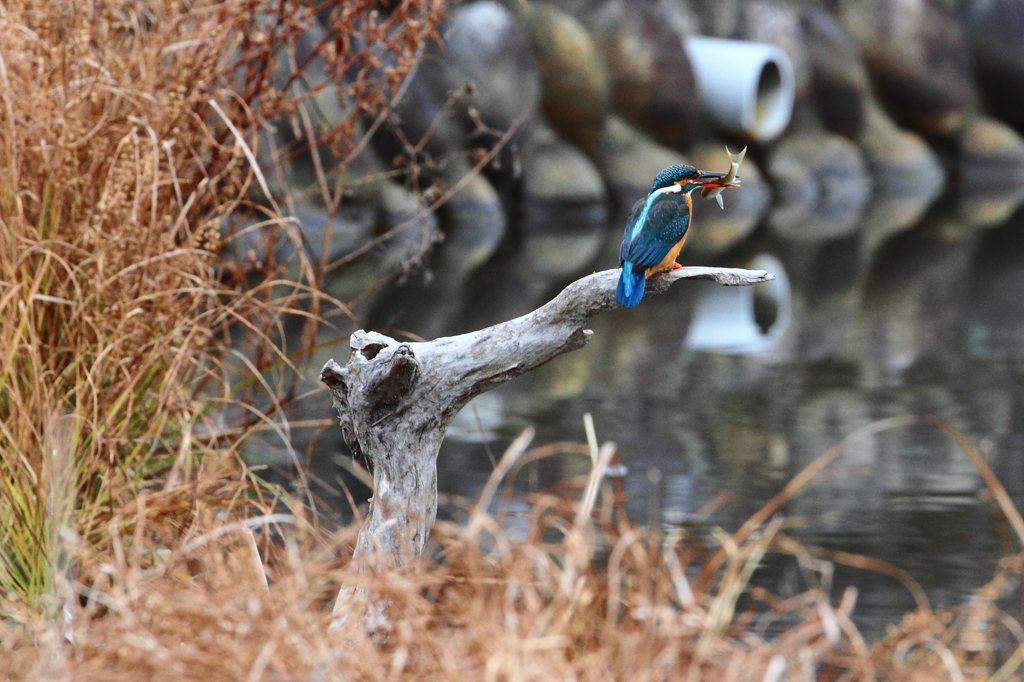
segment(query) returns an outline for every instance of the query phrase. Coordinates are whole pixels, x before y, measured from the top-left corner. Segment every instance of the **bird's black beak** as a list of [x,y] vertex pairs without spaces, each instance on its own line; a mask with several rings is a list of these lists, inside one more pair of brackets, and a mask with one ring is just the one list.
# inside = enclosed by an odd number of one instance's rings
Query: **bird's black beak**
[[728,188],[734,188],[739,186],[739,177],[734,177],[731,182],[722,182],[727,177],[726,173],[707,171],[698,171],[698,176],[688,182],[703,187],[713,188],[717,187]]

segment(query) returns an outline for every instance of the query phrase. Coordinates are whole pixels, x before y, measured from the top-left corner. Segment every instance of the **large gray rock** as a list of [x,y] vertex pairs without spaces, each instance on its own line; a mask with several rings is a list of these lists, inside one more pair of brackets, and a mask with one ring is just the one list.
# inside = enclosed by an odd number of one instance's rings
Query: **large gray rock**
[[988,173],[986,180],[1022,181],[1024,168],[1024,141],[1019,134],[1006,124],[990,117],[981,115],[970,118],[957,142],[958,159],[962,172],[977,177]]
[[[369,147],[350,161],[344,170],[345,196],[333,216],[322,198],[321,177],[316,169],[310,152],[287,154],[286,147],[304,142],[287,120],[279,120],[275,126],[262,133],[259,162],[272,191],[290,214],[291,220],[286,231],[272,244],[265,243],[259,231],[248,231],[230,246],[241,253],[252,252],[259,260],[265,257],[264,250],[271,245],[278,261],[289,265],[282,278],[304,282],[306,274],[295,255],[300,249],[311,262],[327,264],[329,269],[323,284],[331,295],[342,301],[349,301],[395,273],[420,264],[439,237],[437,220],[417,194],[391,179],[388,166]],[[321,104],[309,108],[314,129],[318,133],[337,124],[347,115],[342,108],[332,109],[329,104],[338,102],[336,90],[329,82],[320,91]],[[318,148],[322,169],[332,190],[341,162],[325,145]],[[322,84],[327,72],[311,67],[310,85]],[[366,132],[357,122],[354,133],[357,139]]]
[[531,45],[540,71],[542,87],[542,111],[553,128],[576,146],[589,150],[597,144],[610,104],[610,88],[603,60],[592,39],[581,23],[571,16],[550,5],[531,5],[524,13],[524,23],[528,30]]
[[678,152],[660,145],[616,116],[609,116],[592,155],[616,201],[627,207],[647,194],[657,173],[669,166],[687,162],[684,156]]
[[[444,24],[444,49],[432,45],[427,50],[395,111],[373,142],[383,157],[414,167],[419,175],[430,180],[440,178],[450,186],[466,175],[472,166],[466,151],[472,149],[481,153],[497,143],[500,135],[514,126],[514,130],[492,167],[510,168],[514,159],[514,151],[527,136],[538,111],[540,94],[540,77],[529,47],[529,42],[516,17],[502,6],[492,2],[478,2],[459,8]],[[478,130],[480,124],[489,130]]]
[[660,11],[663,15],[666,22],[679,34],[685,36],[705,33],[702,28],[702,23],[693,6],[692,0],[656,0]]
[[541,296],[554,284],[559,284],[581,274],[597,255],[606,235],[608,219],[608,197],[604,182],[597,168],[589,158],[545,126],[538,126],[531,139],[523,163],[523,189],[519,214],[518,251],[519,269],[527,282],[524,290],[536,289]]
[[868,75],[860,55],[859,47],[840,22],[829,12],[816,8],[807,7],[801,10],[801,20],[811,67],[811,96],[821,122],[830,130],[851,139],[858,139],[865,127],[867,100],[872,97]]
[[373,144],[383,159],[397,161],[401,164],[415,164],[419,173],[426,176],[440,175],[450,182],[463,175],[470,167],[463,154],[469,144],[465,126],[456,109],[447,105],[451,93],[445,80],[445,69],[438,54],[430,54],[423,60],[409,84],[404,97],[395,109],[394,114],[373,138]]
[[699,117],[694,76],[682,41],[683,36],[672,24],[658,3],[628,4],[623,0],[609,0],[592,20],[594,35],[603,55],[610,75],[614,108],[628,121],[663,144],[679,149],[692,140]]
[[589,158],[558,135],[542,122],[535,127],[523,153],[522,168],[522,201],[525,211],[539,204],[559,205],[603,204],[607,198],[604,183],[598,170]]
[[512,235],[499,258],[494,259],[474,277],[472,294],[462,322],[464,328],[476,327],[528,312],[548,299],[555,288],[582,274],[592,264],[604,243],[608,228],[607,195],[603,179],[591,160],[541,122],[536,128],[523,151],[521,192],[509,211]]
[[469,81],[473,86],[472,94],[463,99],[461,108],[473,107],[487,126],[505,131],[520,117],[532,118],[539,108],[541,89],[538,69],[530,49],[529,40],[514,14],[497,2],[486,0],[461,6],[451,16],[444,31],[443,78],[447,90],[454,91]]
[[[442,192],[461,187],[438,211],[440,226],[447,239],[470,245],[464,259],[472,267],[489,258],[505,234],[506,224],[504,210],[497,194],[489,181],[475,171],[466,152],[469,142],[467,131],[455,111],[445,105],[447,96],[441,85],[443,68],[433,59],[426,59],[412,82],[393,122],[374,138],[373,143],[383,159],[394,159],[388,166],[406,169],[422,187],[431,181]],[[494,141],[487,138],[485,145]]]
[[972,51],[978,85],[991,112],[1024,132],[1024,4],[1018,0],[964,0],[963,15]]
[[879,97],[898,122],[926,135],[947,136],[957,133],[963,126],[976,101],[970,57],[965,32],[956,18],[951,13],[927,0],[838,0],[838,14],[861,47],[871,77]]

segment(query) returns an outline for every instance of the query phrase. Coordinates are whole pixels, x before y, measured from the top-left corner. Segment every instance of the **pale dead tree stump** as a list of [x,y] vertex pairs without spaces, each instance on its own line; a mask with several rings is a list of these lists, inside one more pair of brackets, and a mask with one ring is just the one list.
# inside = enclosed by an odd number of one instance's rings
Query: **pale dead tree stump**
[[[522,317],[471,333],[419,343],[402,343],[375,332],[355,331],[350,340],[351,354],[344,369],[332,359],[326,363],[319,377],[330,389],[348,448],[373,472],[374,496],[355,548],[357,567],[399,567],[421,553],[436,516],[436,458],[446,430],[456,413],[473,397],[566,353],[583,347],[593,333],[583,327],[593,315],[618,307],[613,298],[620,270],[606,270],[574,281],[549,303]],[[648,294],[661,293],[679,279],[706,279],[728,286],[749,285],[772,280],[774,276],[764,271],[705,267],[686,267],[654,275],[648,283]],[[340,596],[335,611],[344,599]]]

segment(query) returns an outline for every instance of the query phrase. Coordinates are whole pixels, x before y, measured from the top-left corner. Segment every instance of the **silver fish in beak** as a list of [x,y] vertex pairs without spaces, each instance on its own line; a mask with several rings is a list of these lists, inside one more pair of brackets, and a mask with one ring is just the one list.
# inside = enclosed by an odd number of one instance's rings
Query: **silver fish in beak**
[[724,188],[734,188],[740,186],[740,181],[737,175],[739,168],[747,150],[746,146],[739,154],[732,154],[726,146],[726,151],[730,158],[731,165],[729,170],[721,181],[713,186],[707,186],[701,189],[701,196],[706,199],[715,198],[719,206],[724,210],[724,204],[721,194]]

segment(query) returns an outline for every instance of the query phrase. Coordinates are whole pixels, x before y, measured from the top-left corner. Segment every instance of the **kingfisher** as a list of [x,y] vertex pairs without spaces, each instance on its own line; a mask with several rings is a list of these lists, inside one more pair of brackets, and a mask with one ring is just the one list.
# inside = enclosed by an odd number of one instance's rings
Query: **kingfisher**
[[644,294],[646,279],[656,272],[681,267],[676,260],[689,231],[692,212],[691,192],[699,187],[711,192],[712,188],[739,187],[739,179],[731,174],[699,170],[690,165],[673,165],[658,173],[646,198],[637,202],[631,212],[620,249],[620,264],[622,269],[614,298],[619,305],[630,307],[639,304]]

